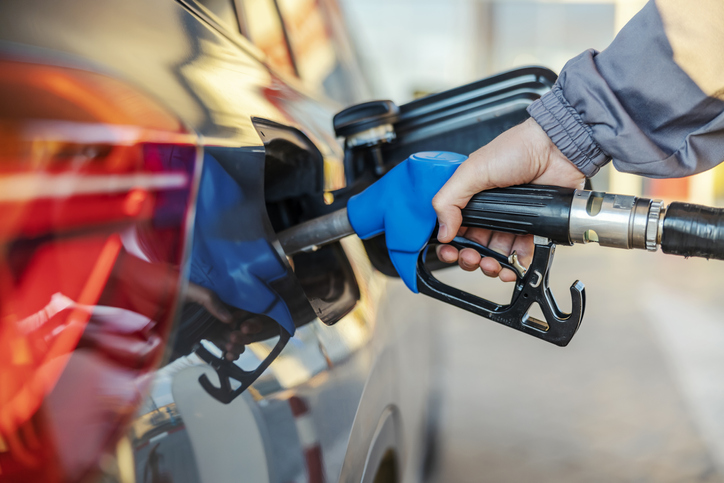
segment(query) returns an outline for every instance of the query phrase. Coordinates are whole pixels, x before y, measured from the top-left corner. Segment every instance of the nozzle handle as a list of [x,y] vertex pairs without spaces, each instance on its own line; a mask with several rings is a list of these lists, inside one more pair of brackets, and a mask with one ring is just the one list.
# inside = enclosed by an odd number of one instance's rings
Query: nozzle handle
[[661,235],[661,248],[664,253],[678,255],[686,257],[698,257],[724,260],[724,209],[679,202],[673,202],[668,206],[663,222],[663,227]]
[[463,220],[462,225],[468,227],[477,227],[517,234],[533,234],[547,238],[558,244],[572,245],[569,234],[569,218],[575,189],[540,185],[521,185],[512,187],[487,190],[474,195],[462,212]]

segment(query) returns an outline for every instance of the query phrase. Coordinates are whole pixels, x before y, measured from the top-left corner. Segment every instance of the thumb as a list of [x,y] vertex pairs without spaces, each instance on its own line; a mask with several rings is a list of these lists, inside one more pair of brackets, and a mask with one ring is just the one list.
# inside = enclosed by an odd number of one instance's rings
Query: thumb
[[449,243],[456,235],[461,226],[462,220],[461,209],[465,207],[473,195],[487,188],[487,183],[481,188],[481,183],[471,182],[474,178],[479,178],[479,174],[470,172],[471,164],[467,160],[457,170],[433,198],[432,204],[437,214],[439,222],[438,240],[442,243]]

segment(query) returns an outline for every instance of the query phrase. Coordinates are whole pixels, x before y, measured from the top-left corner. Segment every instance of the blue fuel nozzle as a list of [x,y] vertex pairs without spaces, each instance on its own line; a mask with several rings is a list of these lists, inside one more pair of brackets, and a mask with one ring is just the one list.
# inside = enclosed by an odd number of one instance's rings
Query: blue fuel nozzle
[[415,153],[391,170],[383,177],[364,191],[350,199],[347,206],[349,220],[354,230],[361,239],[368,239],[385,231],[388,252],[395,268],[407,287],[415,293],[419,292],[417,285],[417,263],[420,253],[427,244],[434,229],[437,217],[432,205],[432,199],[467,156],[455,153],[440,151]]
[[[540,226],[543,220],[567,221],[567,216],[554,216],[546,211],[551,206],[569,206],[573,191],[554,187],[514,187],[499,193],[490,192],[477,194],[478,202],[487,200],[488,210],[478,210],[467,207],[468,215],[463,212],[463,225],[492,229],[498,226],[515,225],[512,233],[521,233],[520,223],[516,224],[517,218],[524,218],[524,224],[538,227],[533,260],[527,269],[518,263],[515,252],[508,256],[496,252],[487,247],[461,237],[456,237],[450,244],[458,249],[473,248],[482,256],[492,257],[504,267],[514,271],[517,277],[510,304],[502,305],[447,285],[434,277],[425,264],[425,256],[437,219],[431,200],[467,157],[459,154],[447,152],[422,152],[411,156],[365,190],[348,201],[347,212],[350,225],[360,238],[367,239],[384,232],[389,255],[396,270],[408,288],[415,293],[421,293],[536,337],[561,346],[566,346],[580,326],[585,306],[585,293],[583,284],[577,280],[570,288],[572,300],[570,313],[563,312],[555,302],[548,285],[548,276],[555,248],[555,240],[544,237],[550,227]],[[529,312],[532,304],[539,304],[545,319],[534,318]],[[497,223],[490,226],[489,221],[499,215],[503,218]],[[567,237],[567,222],[564,231]]]
[[[349,199],[346,208],[303,223],[278,234],[282,247],[290,255],[338,240],[353,233],[366,240],[384,232],[389,256],[397,272],[409,289],[560,346],[566,346],[580,326],[585,306],[585,289],[579,280],[571,285],[571,312],[566,314],[557,304],[547,283],[556,243],[570,244],[568,225],[569,214],[575,190],[551,186],[520,186],[487,191],[476,194],[462,211],[463,226],[499,230],[510,233],[535,235],[533,259],[527,268],[521,265],[515,252],[506,255],[463,237],[455,237],[449,244],[458,249],[475,249],[482,257],[490,257],[517,275],[510,304],[500,304],[447,285],[435,278],[425,263],[437,217],[431,200],[467,157],[459,154],[447,152],[421,152],[409,157],[361,193]],[[533,304],[537,304],[545,316],[540,320],[529,313]]]

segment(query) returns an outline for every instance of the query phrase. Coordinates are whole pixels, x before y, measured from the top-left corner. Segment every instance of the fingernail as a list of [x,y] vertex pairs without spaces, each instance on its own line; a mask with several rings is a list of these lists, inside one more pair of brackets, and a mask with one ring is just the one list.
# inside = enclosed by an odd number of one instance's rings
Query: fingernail
[[444,224],[440,224],[438,231],[438,240],[444,239],[447,235],[447,226]]

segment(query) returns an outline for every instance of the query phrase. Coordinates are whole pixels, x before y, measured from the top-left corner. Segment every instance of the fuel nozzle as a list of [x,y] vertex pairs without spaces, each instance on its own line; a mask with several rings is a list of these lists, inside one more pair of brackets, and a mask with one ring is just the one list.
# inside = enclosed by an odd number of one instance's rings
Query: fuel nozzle
[[566,245],[595,242],[602,246],[626,249],[645,249],[654,252],[660,244],[666,210],[663,201],[633,196],[550,186],[527,185],[486,191],[476,194],[463,211],[463,226],[473,226],[519,234],[532,234],[547,238],[558,244]]
[[[426,264],[429,245],[436,242],[435,226],[437,218],[432,205],[432,198],[467,157],[458,154],[443,152],[425,152],[412,155],[363,191],[349,199],[347,207],[278,233],[282,248],[289,257],[355,233],[366,240],[384,232],[389,256],[398,274],[410,289],[557,345],[566,346],[577,330],[583,317],[585,305],[585,286],[578,280],[570,286],[571,310],[568,314],[558,306],[547,284],[556,244],[567,245],[595,242],[608,247],[655,251],[660,244],[664,253],[697,257],[724,259],[724,209],[674,202],[666,208],[662,201],[630,196],[551,186],[525,185],[484,191],[473,196],[462,211],[462,225],[522,235],[534,235],[534,253],[529,267],[520,266],[514,252],[508,257],[468,239],[457,237],[450,242],[454,247],[476,249],[481,256],[491,257],[515,273],[516,279],[510,304],[500,304],[447,285],[434,277]],[[544,319],[534,318],[529,312],[534,303],[542,309]]]

